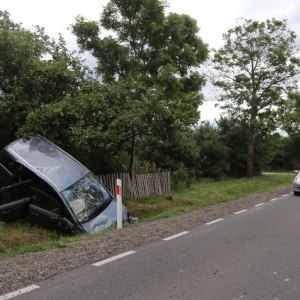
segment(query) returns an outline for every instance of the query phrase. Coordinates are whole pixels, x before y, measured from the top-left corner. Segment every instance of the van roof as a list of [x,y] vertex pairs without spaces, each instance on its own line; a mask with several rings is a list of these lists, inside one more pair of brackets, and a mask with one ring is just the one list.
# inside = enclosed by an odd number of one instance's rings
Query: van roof
[[42,178],[56,188],[60,192],[64,190],[84,176],[90,171],[70,155],[40,135],[36,135],[27,140],[23,139],[19,139],[9,144],[5,149],[17,161],[32,171],[37,175]]

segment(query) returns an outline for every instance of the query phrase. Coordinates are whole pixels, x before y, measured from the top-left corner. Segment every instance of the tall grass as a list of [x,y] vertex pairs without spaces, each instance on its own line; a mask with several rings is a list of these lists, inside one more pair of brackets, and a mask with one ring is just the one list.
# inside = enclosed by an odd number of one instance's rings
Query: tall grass
[[[294,174],[266,174],[250,180],[246,179],[226,179],[218,181],[206,180],[194,181],[189,188],[178,191],[172,191],[172,194],[167,195],[160,197],[146,197],[139,199],[128,200],[124,203],[128,210],[131,216],[138,217],[141,222],[168,217],[177,214],[182,214],[188,211],[194,210],[221,202],[225,202],[255,193],[264,192],[291,184]],[[58,232],[52,231],[38,225],[30,223],[26,221],[9,224],[0,223],[0,259],[28,252],[41,251],[53,247],[67,247],[70,242],[81,239],[92,238],[94,236],[66,236]]]

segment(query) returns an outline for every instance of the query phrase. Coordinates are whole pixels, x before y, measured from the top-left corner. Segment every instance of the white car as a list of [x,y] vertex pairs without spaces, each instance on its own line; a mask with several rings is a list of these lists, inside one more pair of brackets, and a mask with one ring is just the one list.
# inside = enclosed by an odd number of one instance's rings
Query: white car
[[293,189],[294,195],[300,195],[300,171],[298,170],[296,170],[293,172],[297,174],[294,179],[293,184]]

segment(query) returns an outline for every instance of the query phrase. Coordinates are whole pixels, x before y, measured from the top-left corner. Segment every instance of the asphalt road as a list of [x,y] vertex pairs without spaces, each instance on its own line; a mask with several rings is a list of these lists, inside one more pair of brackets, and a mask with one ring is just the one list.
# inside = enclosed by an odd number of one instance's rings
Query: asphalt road
[[134,249],[130,252],[124,253],[122,257],[114,257],[109,261],[99,262],[99,266],[90,265],[62,274],[51,279],[40,282],[16,293],[0,296],[0,300],[14,299],[90,299],[199,299],[203,300],[232,299],[277,299],[300,300],[300,198],[290,194],[243,211],[237,212],[224,218],[194,228],[188,232],[184,232],[168,240],[160,240]]

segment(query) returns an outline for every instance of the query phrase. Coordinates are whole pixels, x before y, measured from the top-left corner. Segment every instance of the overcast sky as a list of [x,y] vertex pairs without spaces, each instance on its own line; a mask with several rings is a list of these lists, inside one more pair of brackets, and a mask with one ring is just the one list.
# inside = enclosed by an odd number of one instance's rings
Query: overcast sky
[[[300,0],[208,0],[204,1],[194,0],[169,0],[169,7],[167,12],[173,12],[181,14],[186,14],[197,20],[197,23],[200,28],[200,36],[204,42],[208,43],[210,48],[219,48],[222,44],[222,34],[236,25],[236,19],[241,17],[261,21],[274,18],[281,20],[287,19],[289,28],[295,31],[298,37],[297,40],[298,46],[300,43]],[[29,28],[33,25],[38,25],[45,28],[45,33],[52,37],[56,38],[60,32],[65,39],[70,50],[75,49],[76,45],[75,39],[67,29],[70,24],[74,23],[75,16],[79,14],[91,20],[98,20],[103,8],[109,0],[54,0],[50,1],[42,0],[0,0],[0,10],[5,10],[9,12],[14,22],[21,22],[25,28]],[[206,119],[212,121],[219,116],[219,111],[214,108],[214,102],[206,101],[201,108],[201,120]]]

